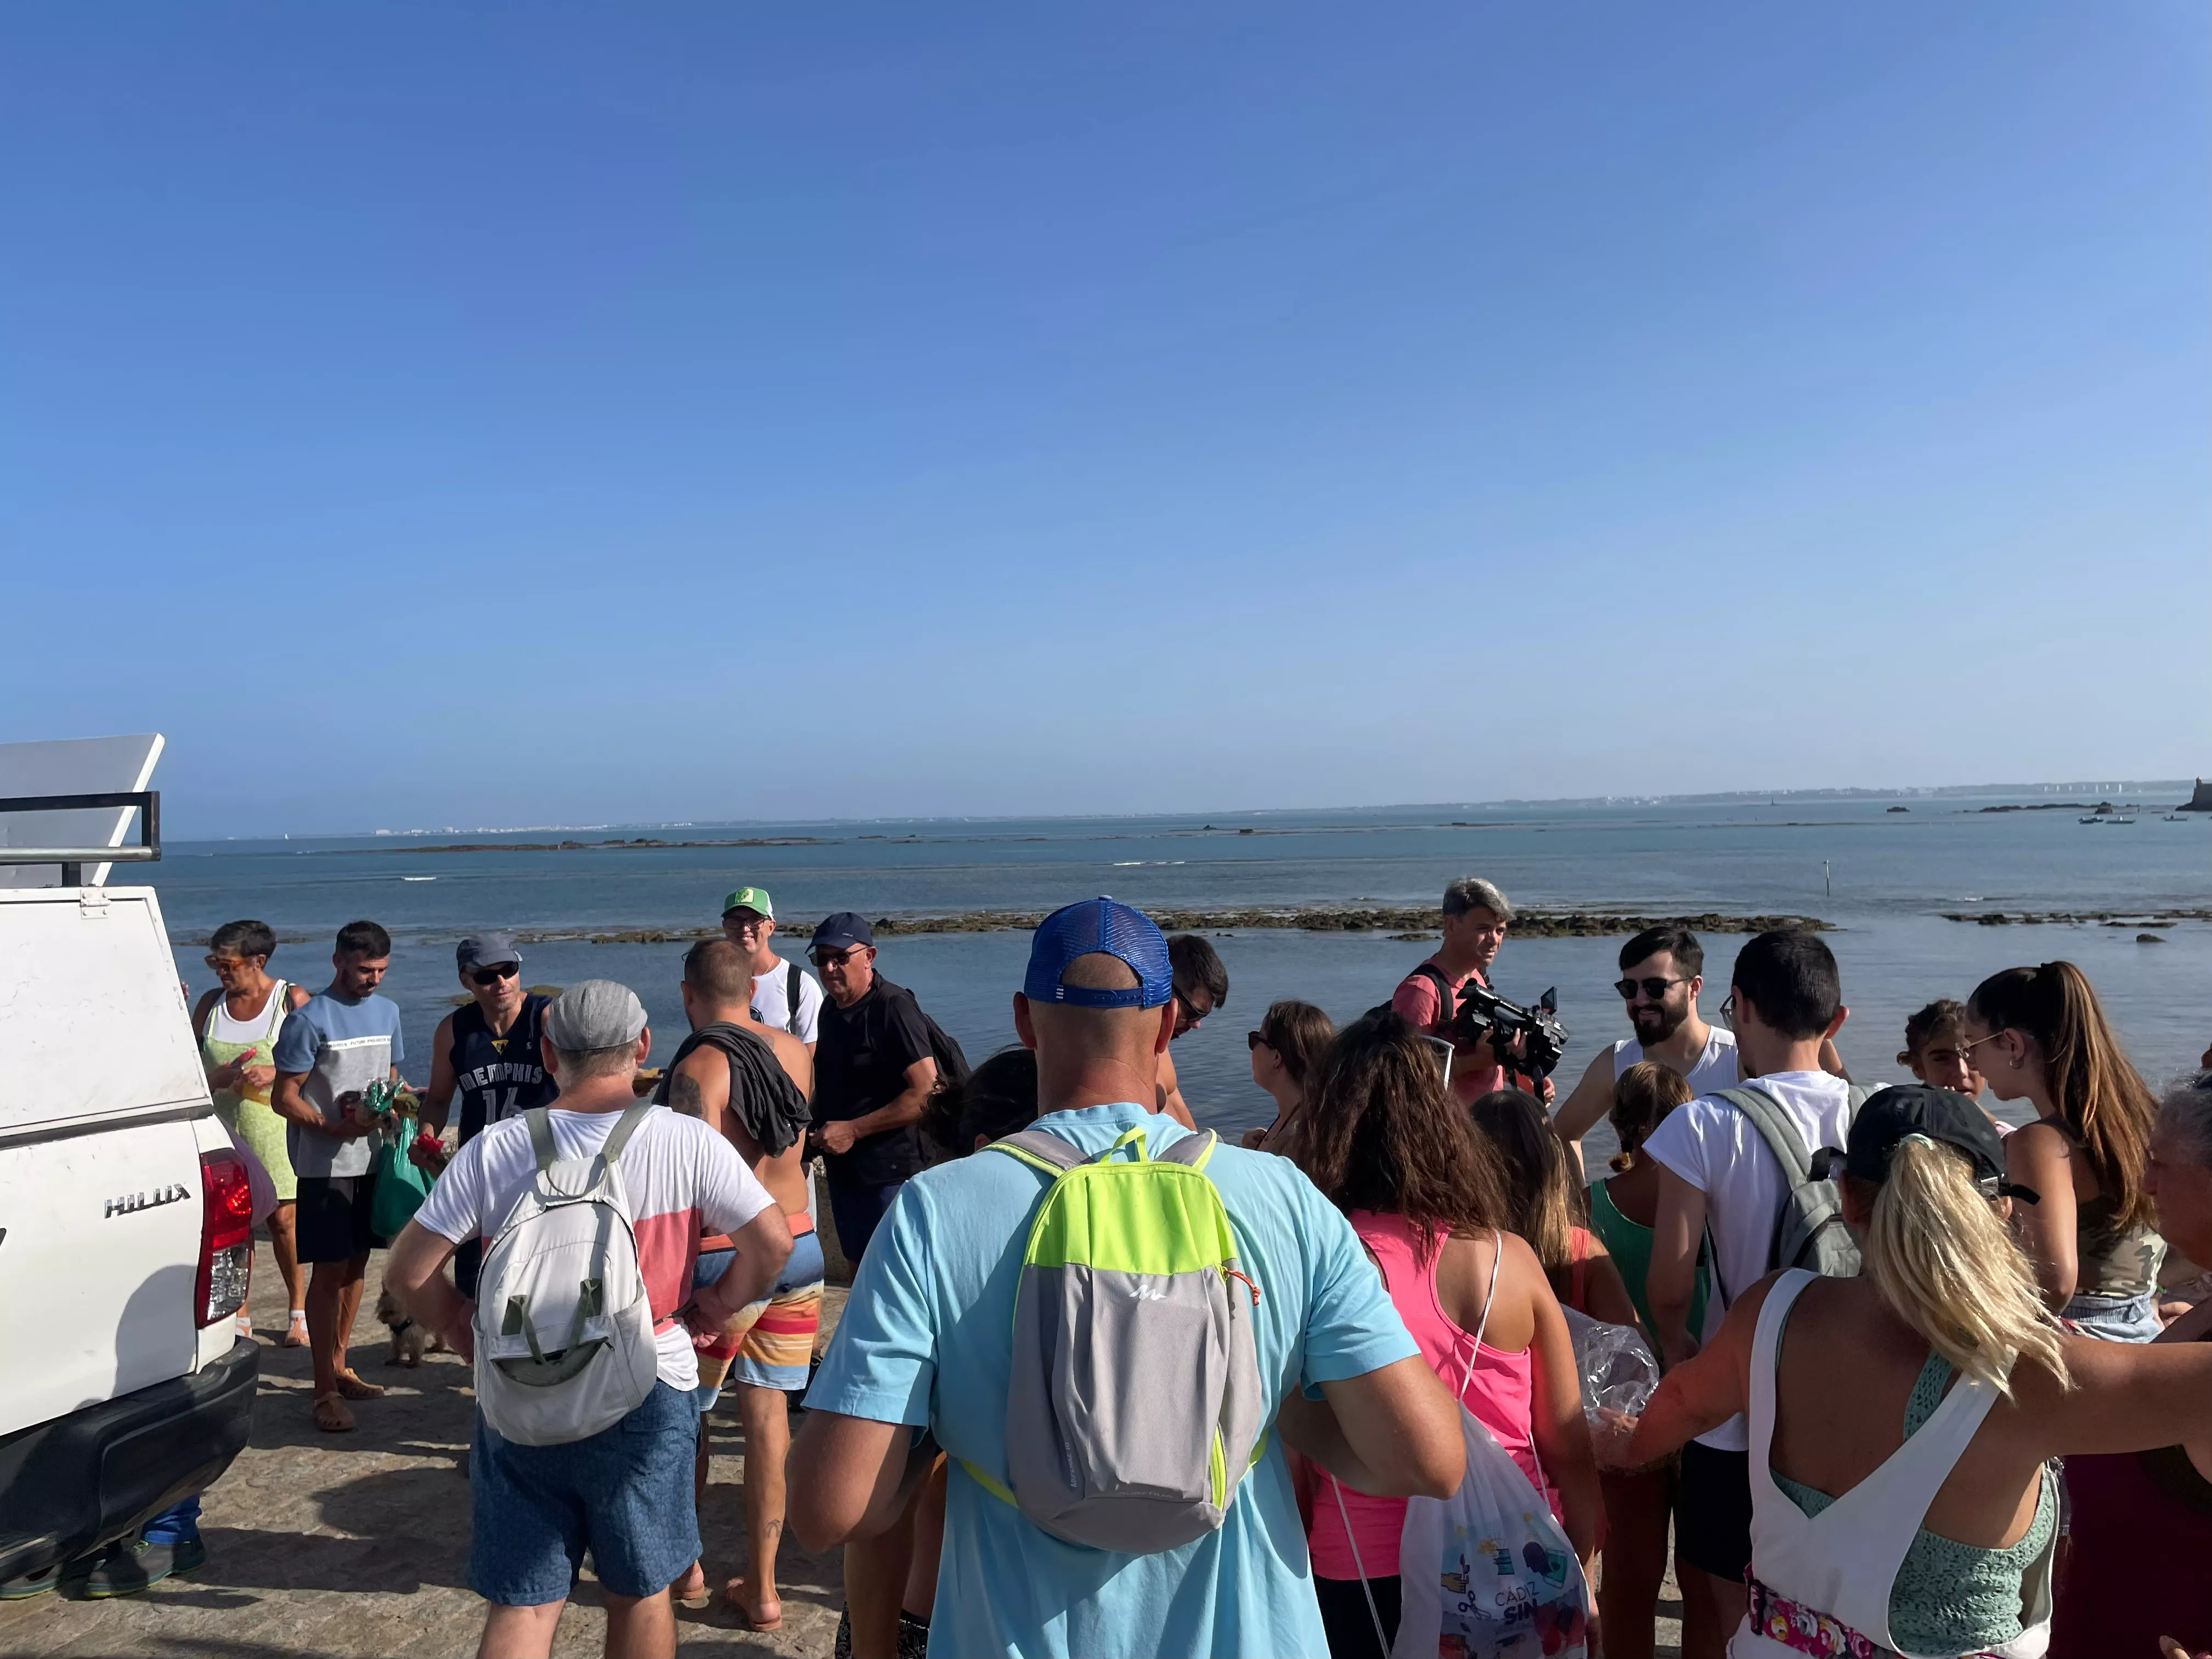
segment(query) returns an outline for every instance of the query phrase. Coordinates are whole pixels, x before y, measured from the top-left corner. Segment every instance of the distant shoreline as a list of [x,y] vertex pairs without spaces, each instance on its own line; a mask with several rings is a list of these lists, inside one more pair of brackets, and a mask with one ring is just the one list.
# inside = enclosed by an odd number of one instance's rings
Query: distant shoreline
[[[1438,907],[1361,908],[1302,907],[1291,908],[1160,909],[1148,913],[1165,932],[1297,931],[1326,933],[1387,933],[1407,940],[1433,938],[1442,923]],[[1656,926],[1680,926],[1699,933],[1750,934],[1784,927],[1832,932],[1834,925],[1819,918],[1796,915],[1731,915],[1711,912],[1668,916],[1586,912],[1522,912],[1510,925],[1513,937],[1528,938],[1627,936]],[[1044,911],[992,909],[933,915],[885,915],[872,921],[872,931],[879,936],[1030,931],[1043,919]],[[601,944],[687,943],[721,936],[719,926],[691,928],[592,929],[524,927],[509,930],[520,944],[574,942]],[[814,923],[785,918],[778,929],[793,936],[811,934]],[[176,937],[175,945],[205,945],[205,935]],[[283,935],[279,943],[307,942],[320,936]],[[418,939],[459,936],[457,933],[414,936]]]

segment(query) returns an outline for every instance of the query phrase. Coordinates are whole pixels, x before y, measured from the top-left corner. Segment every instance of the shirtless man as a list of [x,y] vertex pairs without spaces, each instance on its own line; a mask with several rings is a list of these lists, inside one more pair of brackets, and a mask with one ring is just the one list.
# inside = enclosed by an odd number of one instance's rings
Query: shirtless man
[[[1188,1034],[1224,1004],[1229,986],[1225,969],[1210,943],[1199,934],[1172,935],[1167,942],[1171,968],[1176,1017],[1171,1042]],[[1188,1105],[1182,1093],[1172,1055],[1164,1050],[1159,1055],[1155,1108],[1189,1129],[1196,1127]]]
[[[703,1421],[728,1376],[745,1436],[744,1501],[750,1558],[747,1572],[726,1581],[723,1598],[757,1630],[775,1628],[782,1616],[774,1571],[785,1512],[784,1468],[789,1441],[786,1392],[806,1385],[823,1293],[823,1257],[807,1206],[805,1137],[814,1073],[807,1045],[756,1019],[750,1009],[754,975],[746,952],[726,939],[700,942],[686,955],[681,994],[692,1033],[668,1069],[663,1089],[671,1109],[699,1117],[724,1133],[784,1211],[794,1239],[791,1257],[764,1301],[753,1304],[700,1357],[702,1426],[696,1478],[702,1493],[709,1456]],[[727,1266],[728,1239],[702,1238],[695,1282],[710,1282]],[[675,1589],[679,1600],[704,1593],[704,1572],[696,1564]]]

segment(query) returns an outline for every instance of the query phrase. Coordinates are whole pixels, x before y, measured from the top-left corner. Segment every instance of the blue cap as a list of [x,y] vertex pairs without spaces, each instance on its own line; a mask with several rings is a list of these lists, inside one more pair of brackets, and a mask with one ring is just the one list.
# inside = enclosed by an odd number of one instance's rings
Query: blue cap
[[866,920],[857,913],[846,911],[836,913],[824,919],[812,933],[810,948],[844,948],[857,945],[872,945],[872,930]]
[[[1143,913],[1104,896],[1064,907],[1047,916],[1035,930],[1024,991],[1031,1001],[1099,1008],[1124,1007],[1157,1008],[1167,1004],[1172,994],[1172,972],[1165,939],[1157,925]],[[1119,957],[1139,976],[1137,987],[1115,988],[1069,987],[1060,982],[1066,967],[1080,956],[1102,952]]]

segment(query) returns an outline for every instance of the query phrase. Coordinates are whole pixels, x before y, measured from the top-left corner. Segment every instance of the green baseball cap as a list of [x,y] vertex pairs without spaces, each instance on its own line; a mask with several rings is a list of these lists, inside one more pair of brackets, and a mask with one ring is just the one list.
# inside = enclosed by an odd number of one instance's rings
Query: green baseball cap
[[773,921],[775,915],[770,897],[766,890],[753,886],[744,886],[733,890],[725,899],[721,912],[726,915],[732,909],[747,908]]

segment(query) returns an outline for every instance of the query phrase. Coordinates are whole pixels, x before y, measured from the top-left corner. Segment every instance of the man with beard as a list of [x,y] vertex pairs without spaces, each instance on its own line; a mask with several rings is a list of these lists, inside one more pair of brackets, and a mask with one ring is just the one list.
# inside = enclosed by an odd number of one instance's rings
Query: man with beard
[[1686,1079],[1693,1097],[1736,1085],[1739,1077],[1735,1038],[1730,1030],[1707,1024],[1698,1011],[1704,952],[1695,933],[1677,925],[1660,925],[1639,933],[1624,945],[1618,957],[1624,976],[1614,985],[1626,1004],[1634,1035],[1598,1052],[1553,1120],[1554,1131],[1580,1157],[1580,1138],[1607,1114],[1617,1079],[1641,1060],[1665,1065]]

